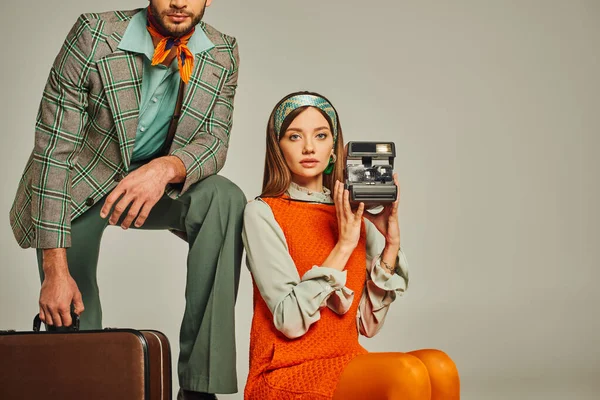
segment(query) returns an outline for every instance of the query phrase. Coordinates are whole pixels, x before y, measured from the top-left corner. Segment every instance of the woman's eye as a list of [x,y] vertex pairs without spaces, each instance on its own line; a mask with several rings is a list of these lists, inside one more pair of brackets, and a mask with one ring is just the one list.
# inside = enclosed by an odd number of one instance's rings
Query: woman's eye
[[291,134],[289,137],[290,140],[294,141],[300,139],[300,135],[298,134]]
[[326,133],[318,133],[316,137],[320,139],[324,139],[327,138],[328,134]]

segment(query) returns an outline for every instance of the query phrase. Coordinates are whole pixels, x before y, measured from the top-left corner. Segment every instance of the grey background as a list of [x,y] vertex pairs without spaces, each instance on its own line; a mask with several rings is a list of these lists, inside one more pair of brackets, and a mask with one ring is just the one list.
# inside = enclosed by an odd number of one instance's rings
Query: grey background
[[[393,304],[383,331],[376,338],[361,341],[371,351],[402,351],[430,347],[443,349],[454,358],[461,372],[463,399],[596,399],[600,391],[598,315],[599,164],[600,92],[600,2],[596,0],[410,1],[335,1],[215,0],[204,20],[238,38],[242,60],[229,158],[222,174],[236,182],[250,199],[259,193],[262,176],[266,120],[273,106],[283,95],[296,90],[317,90],[330,98],[339,111],[346,139],[394,140],[398,148],[397,168],[402,186],[401,212],[402,240],[411,264],[411,286],[406,296]],[[2,2],[0,32],[4,45],[0,73],[1,167],[0,282],[0,328],[30,329],[30,321],[37,309],[39,283],[33,250],[23,251],[15,244],[8,223],[8,213],[22,168],[32,147],[35,115],[49,68],[68,30],[80,13],[146,6],[144,0],[53,0],[36,2]],[[106,326],[160,329],[170,337],[176,357],[178,328],[182,314],[186,244],[166,232],[126,232],[109,227],[103,240],[99,271]],[[248,367],[248,339],[252,309],[250,276],[244,269],[236,312],[240,393],[222,399],[240,399]]]

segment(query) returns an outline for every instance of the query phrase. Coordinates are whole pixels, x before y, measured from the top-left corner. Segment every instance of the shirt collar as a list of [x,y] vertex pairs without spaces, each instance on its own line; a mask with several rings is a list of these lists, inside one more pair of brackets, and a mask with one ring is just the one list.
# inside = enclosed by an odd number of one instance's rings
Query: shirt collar
[[287,190],[287,194],[293,199],[297,200],[310,201],[318,203],[333,203],[330,190],[325,187],[323,188],[323,192],[315,192],[307,189],[293,182],[292,182]]
[[[122,50],[146,55],[149,60],[152,60],[154,53],[154,46],[150,35],[146,28],[147,16],[147,9],[143,9],[132,17],[118,46],[118,49]],[[189,40],[187,46],[193,54],[198,54],[211,49],[215,46],[206,35],[202,29],[198,29],[198,24],[197,28]]]

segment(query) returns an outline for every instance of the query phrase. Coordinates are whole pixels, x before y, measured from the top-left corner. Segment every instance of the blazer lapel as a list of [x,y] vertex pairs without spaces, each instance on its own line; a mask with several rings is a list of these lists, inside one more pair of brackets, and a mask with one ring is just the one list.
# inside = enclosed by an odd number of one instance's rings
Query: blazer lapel
[[[97,61],[98,70],[102,80],[106,97],[113,116],[114,122],[120,145],[120,152],[126,168],[130,165],[139,119],[143,71],[143,55],[136,54],[119,50],[118,46],[127,27],[129,21],[118,21],[113,27],[113,33],[107,37],[107,43],[113,52]],[[226,81],[228,73],[227,69],[218,63],[212,55],[218,49],[214,48],[210,50],[195,55],[194,71],[188,83],[185,87],[181,113],[173,143],[179,147],[187,145],[203,126],[210,115]]]
[[173,142],[178,147],[187,145],[193,138],[196,132],[200,130],[210,115],[220,93],[227,78],[228,70],[214,60],[210,53],[217,50],[213,49],[196,55],[195,60],[194,70],[190,79],[185,89],[181,115]]
[[118,22],[123,25],[116,27],[114,33],[107,38],[107,42],[114,52],[100,59],[97,63],[100,76],[104,86],[104,92],[113,116],[114,123],[119,140],[121,156],[126,168],[130,165],[138,124],[143,72],[143,56],[120,50],[117,47],[129,21]]

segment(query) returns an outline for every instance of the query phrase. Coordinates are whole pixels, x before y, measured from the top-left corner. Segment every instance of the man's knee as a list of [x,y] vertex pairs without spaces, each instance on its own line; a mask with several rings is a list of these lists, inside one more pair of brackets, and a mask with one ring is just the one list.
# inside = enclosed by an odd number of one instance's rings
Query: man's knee
[[245,195],[241,189],[234,183],[228,179],[221,176],[216,175],[211,177],[217,193],[220,199],[227,199],[229,204],[235,207],[241,207],[242,211],[246,204],[247,200]]
[[189,207],[186,216],[186,224],[188,227],[195,226],[202,226],[206,221],[208,216],[211,215],[210,220],[215,221],[220,221],[219,224],[224,230],[232,229],[241,231],[244,209],[247,203],[246,197],[240,188],[228,179],[217,175],[206,178],[192,187],[184,196],[189,197]]
[[218,205],[227,205],[234,208],[241,208],[242,212],[247,201],[246,197],[241,189],[234,183],[225,177],[217,175],[212,175],[196,184],[191,195],[193,197],[200,197],[204,198],[209,197],[214,201],[218,201]]

